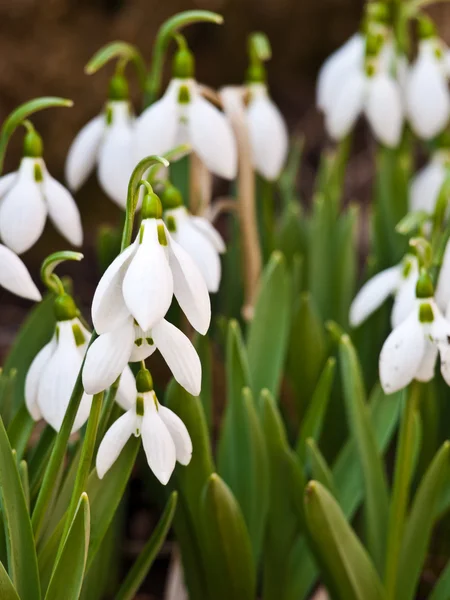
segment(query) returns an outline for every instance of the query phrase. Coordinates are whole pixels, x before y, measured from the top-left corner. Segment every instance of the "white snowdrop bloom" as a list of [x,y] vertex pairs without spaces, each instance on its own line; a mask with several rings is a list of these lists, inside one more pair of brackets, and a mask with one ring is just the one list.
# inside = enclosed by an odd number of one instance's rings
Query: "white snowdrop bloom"
[[237,150],[232,128],[224,114],[201,95],[197,82],[191,78],[173,78],[163,97],[145,110],[136,122],[134,144],[136,162],[148,155],[162,155],[182,144],[189,144],[210,172],[226,179],[233,179],[237,172]]
[[378,61],[378,65],[375,69],[375,73],[369,75],[362,69],[351,72],[342,82],[336,93],[332,104],[325,115],[325,122],[328,133],[334,138],[338,140],[343,138],[350,132],[359,116],[364,114],[368,121],[376,138],[383,144],[390,147],[395,147],[399,143],[403,125],[403,111],[401,91],[399,84],[390,73],[388,69],[384,68],[381,61]]
[[183,465],[189,464],[192,454],[192,442],[186,427],[180,418],[172,410],[160,405],[151,384],[142,384],[142,373],[147,373],[151,383],[151,377],[148,371],[140,371],[137,378],[137,386],[138,394],[134,403],[111,427],[106,433],[100,445],[96,459],[96,470],[101,480],[117,459],[129,438],[133,435],[141,437],[149,467],[163,485],[167,484],[175,467],[177,461]]
[[415,303],[415,289],[419,275],[417,259],[412,255],[407,255],[400,264],[382,271],[373,277],[364,284],[352,302],[350,309],[350,323],[353,327],[357,327],[363,322],[384,303],[389,296],[394,295],[395,297],[391,318],[392,327],[397,327],[410,313]]
[[323,64],[319,72],[316,93],[316,99],[317,107],[326,113],[332,106],[336,99],[337,94],[348,75],[355,72],[359,72],[363,69],[365,48],[365,39],[362,34],[356,33],[351,37],[338,49],[329,56]]
[[270,97],[265,83],[249,83],[247,87],[250,97],[249,103],[247,107],[247,116],[248,128],[253,158],[253,163],[256,171],[266,179],[272,181],[278,178],[285,163],[288,151],[288,131],[284,120],[279,110]]
[[32,280],[30,275],[26,267],[20,258],[11,250],[0,243],[0,286],[17,295],[31,300],[38,301],[42,299],[38,289]]
[[47,215],[57,230],[74,246],[82,246],[83,236],[80,215],[76,204],[69,191],[50,175],[41,156],[23,156],[18,171],[7,175],[0,178],[0,237],[6,245],[18,254],[25,252],[35,244],[43,232]]
[[436,151],[433,155],[429,163],[417,172],[412,179],[409,192],[409,207],[410,211],[423,211],[431,215],[434,211],[439,194],[444,182],[448,168],[450,164],[448,151]]
[[85,391],[91,394],[97,393],[109,387],[125,369],[128,362],[138,362],[146,359],[158,349],[170,369],[176,381],[194,396],[200,395],[202,373],[200,360],[194,347],[186,335],[169,322],[163,319],[149,330],[144,332],[130,317],[114,330],[100,335],[89,348],[83,370],[83,384]]
[[448,122],[450,114],[450,98],[447,81],[447,75],[443,49],[441,41],[436,38],[422,39],[419,44],[418,56],[409,70],[406,87],[406,110],[412,128],[417,135],[424,139],[430,139],[442,131]]
[[446,313],[446,318],[449,318],[450,306],[450,240],[446,246],[438,279],[436,288],[435,297],[437,303],[440,309]]
[[[85,182],[96,166],[99,183],[105,193],[121,208],[126,209],[127,193],[129,180],[135,165],[133,153],[133,130],[135,121],[130,102],[126,99],[108,101],[102,114],[89,121],[79,132],[72,143],[66,161],[66,179],[71,190],[77,191]],[[116,96],[127,98],[127,91]]]
[[100,280],[93,298],[92,317],[95,329],[100,334],[115,330],[131,315],[143,331],[148,331],[161,321],[167,312],[174,296],[191,324],[199,333],[205,334],[209,326],[211,315],[211,309],[208,291],[204,280],[193,260],[187,253],[171,236],[160,216],[162,211],[159,199],[154,195],[159,205],[156,214],[158,218],[144,218],[152,214],[147,212],[145,207],[147,195],[144,199],[142,212],[143,218],[139,233],[134,243],[119,255],[108,268]]
[[218,291],[221,277],[221,264],[219,254],[226,252],[225,243],[220,235],[207,218],[191,215],[183,205],[164,212],[164,218],[171,236],[193,259],[200,271],[206,284],[208,291],[213,293]]
[[430,381],[434,376],[435,363],[439,352],[441,353],[441,371],[446,380],[450,385],[450,364],[447,359],[450,358],[448,352],[450,336],[450,324],[441,313],[433,297],[417,299],[414,308],[406,319],[390,333],[384,344],[380,355],[379,366],[380,379],[382,387],[385,393],[393,393],[405,387],[415,379],[419,381]]

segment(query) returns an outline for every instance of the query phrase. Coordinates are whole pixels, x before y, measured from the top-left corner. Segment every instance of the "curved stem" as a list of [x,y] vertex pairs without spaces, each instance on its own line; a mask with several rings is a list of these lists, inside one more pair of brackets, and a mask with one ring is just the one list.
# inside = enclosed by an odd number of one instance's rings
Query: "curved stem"
[[74,104],[71,100],[55,97],[41,97],[29,101],[19,106],[7,117],[2,126],[0,132],[0,175],[3,169],[4,158],[9,140],[16,129],[32,114],[41,110],[52,107],[70,107]]
[[128,185],[126,214],[121,246],[121,252],[130,245],[133,229],[134,219],[138,198],[138,189],[141,184],[144,173],[152,166],[158,163],[168,168],[169,164],[168,160],[163,157],[157,156],[150,156],[141,160],[135,168],[132,174]]
[[144,91],[146,83],[146,67],[144,59],[138,49],[133,45],[121,41],[117,41],[108,44],[99,49],[89,61],[85,68],[86,74],[91,75],[95,73],[106,64],[113,59],[119,59],[119,68],[122,72],[128,62],[132,63],[136,70],[140,86]]
[[259,32],[254,32],[249,35],[248,42],[248,49],[250,60],[254,60],[260,62],[265,62],[270,59],[272,54],[271,50],[271,46],[268,38],[265,33]]
[[210,11],[200,10],[194,10],[190,11],[185,11],[173,16],[160,26],[154,45],[153,56],[152,62],[146,85],[146,91],[145,106],[152,104],[157,98],[160,90],[163,66],[166,51],[171,40],[179,30],[188,25],[198,22],[208,22],[218,24],[223,23],[223,17],[216,13]]
[[58,295],[65,293],[64,287],[59,277],[55,274],[53,272],[56,267],[63,262],[68,260],[75,261],[81,261],[83,258],[83,254],[78,252],[70,251],[59,251],[48,256],[43,262],[41,268],[41,279],[50,291],[52,291]]

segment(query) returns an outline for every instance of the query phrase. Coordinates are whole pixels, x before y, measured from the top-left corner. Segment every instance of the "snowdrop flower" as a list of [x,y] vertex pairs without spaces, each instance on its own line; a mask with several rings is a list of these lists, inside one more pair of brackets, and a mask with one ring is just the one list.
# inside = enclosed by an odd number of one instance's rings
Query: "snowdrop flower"
[[129,362],[138,362],[146,359],[158,349],[161,353],[177,382],[191,394],[197,397],[200,393],[202,372],[200,360],[194,347],[186,335],[169,322],[163,319],[149,330],[145,331],[135,324],[133,318],[131,316],[115,329],[109,332],[101,334],[93,343],[88,350],[82,376],[85,391],[90,394],[98,393],[111,385],[124,370]]
[[441,313],[433,297],[433,287],[428,275],[420,276],[416,290],[417,299],[414,307],[407,318],[393,330],[384,343],[380,356],[379,365],[380,379],[383,390],[388,394],[393,393],[407,386],[414,379],[425,382],[431,380],[434,376],[435,363],[439,352],[441,353],[441,373],[450,386],[450,357],[449,352],[450,324]]
[[210,299],[204,279],[194,262],[182,247],[174,241],[161,218],[162,214],[161,202],[155,193],[145,195],[142,208],[142,222],[136,241],[120,254],[107,269],[99,283],[93,299],[92,318],[96,331],[100,334],[110,332],[118,328],[131,316],[145,333],[162,321],[169,308],[174,296],[191,324],[199,333],[205,334],[209,326],[211,314]]
[[443,46],[440,40],[435,37],[420,40],[418,55],[414,63],[409,70],[405,92],[406,96],[406,110],[412,128],[417,135],[424,139],[430,139],[442,131],[448,122],[450,114],[450,97],[448,89],[445,56]]
[[392,327],[397,327],[410,313],[415,303],[415,290],[419,274],[417,258],[408,254],[400,264],[380,272],[364,284],[352,302],[350,309],[350,323],[353,327],[357,327],[382,305],[391,294],[395,296],[394,304],[391,316]]
[[416,173],[411,182],[409,193],[409,207],[410,211],[423,211],[431,215],[434,213],[437,200],[441,189],[444,183],[448,169],[450,164],[448,151],[441,150],[434,153],[429,163]]
[[58,231],[74,246],[81,246],[83,239],[82,227],[79,211],[73,198],[66,188],[50,175],[42,157],[42,141],[40,136],[32,129],[25,137],[24,148],[24,156],[21,161],[18,171],[6,175],[0,178],[0,236],[5,244],[17,254],[21,254],[33,246],[41,236],[48,215]]
[[317,107],[326,113],[331,108],[342,85],[342,83],[350,74],[362,71],[364,63],[365,39],[362,34],[356,33],[343,44],[342,46],[329,56],[323,64],[319,72],[318,78],[316,98]]
[[230,125],[224,114],[201,95],[198,85],[194,78],[194,58],[187,48],[182,48],[175,54],[173,77],[163,97],[144,111],[136,121],[135,136],[136,161],[150,155],[163,155],[181,144],[189,144],[210,172],[226,179],[234,179],[237,171],[237,151],[234,136]]
[[127,192],[129,180],[135,165],[132,152],[134,118],[128,96],[128,88],[126,80],[121,76],[116,75],[111,81],[109,99],[102,114],[89,121],[79,132],[72,143],[66,161],[66,179],[71,190],[76,191],[84,184],[96,165],[99,183],[105,193],[121,208],[126,209]]
[[96,459],[96,470],[101,480],[117,459],[129,438],[133,435],[141,438],[149,467],[163,485],[167,484],[174,469],[177,461],[183,465],[189,464],[192,454],[192,443],[186,427],[179,417],[171,410],[159,404],[153,388],[153,384],[149,370],[140,370],[136,380],[138,393],[135,402],[111,427],[106,433],[100,445]]
[[207,218],[191,215],[183,205],[180,192],[173,185],[166,185],[161,197],[165,211],[164,218],[171,236],[190,256],[194,261],[199,269],[205,281],[208,291],[214,293],[218,291],[221,277],[221,264],[219,254],[224,253],[226,248],[223,239]]
[[446,246],[436,287],[435,298],[438,305],[441,310],[447,313],[445,317],[449,318],[450,300],[450,240]]
[[277,179],[285,163],[288,151],[288,135],[287,128],[281,113],[268,94],[267,85],[263,82],[252,82],[247,85],[250,97],[247,109],[247,116],[248,128],[253,157],[253,163],[257,172],[266,179],[270,181]]
[[42,299],[39,291],[33,281],[26,267],[20,258],[11,250],[0,243],[0,286],[17,295],[31,300],[38,301]]
[[390,147],[395,147],[399,143],[403,125],[403,116],[402,97],[400,85],[391,74],[388,65],[388,61],[381,50],[376,57],[369,57],[365,68],[352,70],[347,77],[343,78],[330,106],[325,115],[326,128],[331,136],[338,140],[343,138],[350,132],[359,116],[364,114],[372,129],[376,138],[383,144]]

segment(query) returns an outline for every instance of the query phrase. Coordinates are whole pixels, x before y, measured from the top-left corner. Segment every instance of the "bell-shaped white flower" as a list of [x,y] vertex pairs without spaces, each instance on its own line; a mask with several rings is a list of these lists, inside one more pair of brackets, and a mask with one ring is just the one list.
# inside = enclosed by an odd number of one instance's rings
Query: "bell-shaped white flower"
[[430,162],[416,173],[411,182],[409,193],[409,207],[410,211],[423,211],[431,215],[434,211],[439,194],[444,182],[449,164],[449,155],[447,151],[438,151],[433,154]]
[[342,82],[352,73],[361,71],[364,63],[365,39],[360,33],[356,33],[350,38],[338,49],[329,56],[323,64],[319,72],[318,78],[316,99],[317,107],[326,113],[331,108],[342,85]]
[[435,292],[435,299],[440,309],[446,313],[446,317],[449,318],[450,298],[450,241],[448,241],[445,250]]
[[221,277],[221,264],[219,254],[225,252],[225,245],[223,239],[207,218],[191,215],[183,205],[165,212],[164,217],[172,238],[189,254],[196,264],[205,280],[208,291],[213,293],[218,291]]
[[145,110],[136,122],[134,143],[136,162],[147,155],[162,155],[182,144],[188,143],[210,172],[226,179],[234,179],[237,171],[237,149],[232,129],[224,114],[201,95],[197,82],[191,78],[173,78],[163,97]]
[[110,100],[106,105],[104,113],[89,121],[79,132],[72,143],[66,161],[65,173],[68,184],[73,191],[77,191],[84,183],[97,165],[99,183],[105,193],[121,208],[126,209],[128,183],[135,164],[133,153],[133,136],[134,118],[130,103],[126,100]]
[[393,393],[405,387],[415,379],[419,381],[430,381],[434,376],[435,365],[438,353],[442,354],[441,370],[445,379],[450,383],[450,368],[447,364],[450,330],[450,324],[442,315],[433,297],[417,299],[414,308],[406,319],[390,333],[384,344],[380,355],[379,366],[380,379],[383,390],[388,394]]
[[424,139],[430,139],[442,131],[448,122],[450,114],[450,97],[447,82],[447,76],[444,51],[440,40],[436,38],[428,38],[420,41],[417,59],[409,70],[406,87],[406,110],[412,128],[417,135]]
[[32,280],[30,275],[26,267],[20,258],[11,250],[0,243],[0,286],[17,295],[31,300],[38,301],[42,299],[38,289]]
[[76,203],[68,190],[49,174],[42,158],[38,157],[25,156],[21,161],[18,171],[0,178],[0,237],[6,245],[18,254],[25,252],[35,244],[43,232],[47,214],[57,230],[74,246],[81,246],[83,239],[83,234],[80,216]]
[[269,96],[266,84],[262,83],[250,83],[247,87],[250,97],[247,112],[248,131],[252,150],[253,162],[256,171],[267,180],[272,181],[278,178],[285,163],[288,151],[288,131],[284,120],[279,110]]
[[338,140],[343,138],[350,132],[359,116],[364,114],[368,121],[376,138],[383,144],[390,147],[395,147],[399,143],[403,125],[403,111],[401,91],[399,84],[392,76],[388,69],[384,68],[381,60],[373,73],[367,74],[364,69],[352,71],[341,83],[340,87],[336,92],[334,100],[327,112],[325,121],[327,130],[332,137]]
[[92,318],[96,330],[99,334],[116,330],[131,314],[143,331],[148,331],[161,321],[167,312],[174,296],[193,327],[203,335],[208,329],[211,316],[211,309],[208,291],[204,280],[197,266],[184,249],[173,240],[163,221],[159,218],[144,218],[136,241],[119,255],[108,268],[101,279],[95,293],[92,306]]
[[389,296],[394,295],[395,297],[391,318],[392,327],[397,327],[410,313],[415,303],[415,289],[419,275],[417,258],[408,254],[400,264],[382,271],[373,277],[364,284],[352,302],[350,309],[350,323],[353,327],[357,327],[363,322],[384,303]]
[[163,319],[149,330],[144,332],[129,316],[122,324],[112,331],[100,335],[89,348],[83,369],[83,384],[85,391],[91,394],[97,393],[109,387],[125,369],[128,362],[138,362],[144,360],[158,350],[166,361],[176,381],[194,396],[200,395],[202,373],[200,360],[194,347],[186,335],[169,322]]
[[134,403],[111,427],[106,433],[100,445],[96,459],[96,470],[101,480],[117,459],[129,438],[133,435],[141,437],[149,467],[163,485],[167,484],[174,469],[177,461],[183,465],[189,464],[192,454],[192,443],[186,427],[179,417],[171,410],[159,404],[156,395],[151,386],[143,386],[139,384],[139,378],[143,371],[138,374],[138,394]]

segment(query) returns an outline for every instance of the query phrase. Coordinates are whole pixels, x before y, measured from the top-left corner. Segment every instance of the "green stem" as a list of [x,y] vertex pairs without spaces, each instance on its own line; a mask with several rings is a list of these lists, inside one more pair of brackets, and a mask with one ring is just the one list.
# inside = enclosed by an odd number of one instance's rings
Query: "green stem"
[[93,398],[89,417],[86,432],[83,443],[76,477],[69,506],[66,512],[63,532],[61,537],[55,564],[56,565],[58,561],[64,545],[73,518],[76,512],[81,494],[86,490],[86,484],[91,468],[92,461],[97,435],[103,399],[103,392],[95,394]]
[[414,385],[405,401],[400,428],[396,458],[392,497],[390,508],[385,571],[386,600],[395,600],[398,568],[405,520],[409,497],[409,492],[412,476],[414,457],[414,446],[415,418],[419,392],[419,385]]
[[193,10],[183,12],[175,15],[162,24],[158,32],[154,45],[152,62],[146,85],[145,107],[151,105],[158,97],[160,91],[165,54],[169,44],[173,37],[179,30],[188,25],[198,22],[209,22],[219,24],[223,22],[222,16],[214,12],[202,10]]
[[38,111],[51,107],[72,107],[73,101],[56,97],[43,97],[34,99],[23,104],[18,107],[7,117],[2,126],[0,132],[0,174],[2,173],[5,154],[9,140],[16,129],[32,114]]
[[120,376],[111,386],[107,391],[103,405],[102,411],[99,424],[96,443],[95,447],[94,456],[97,453],[100,443],[103,438],[107,428],[114,405],[115,400],[120,381]]
[[274,183],[263,178],[259,178],[260,202],[260,212],[261,216],[260,221],[262,231],[261,232],[261,239],[265,261],[267,261],[274,247],[275,217]]
[[41,269],[41,278],[43,282],[49,290],[54,292],[58,295],[64,294],[65,292],[64,286],[59,277],[55,274],[53,272],[56,267],[63,262],[68,260],[77,261],[81,261],[84,257],[82,253],[71,251],[59,251],[50,255],[43,261]]
[[141,88],[145,91],[146,79],[146,67],[144,59],[138,49],[133,45],[121,41],[110,43],[99,49],[86,65],[85,71],[88,75],[92,75],[105,65],[109,61],[115,59],[119,59],[118,68],[119,72],[123,71],[127,63],[131,62],[134,66],[136,70]]

